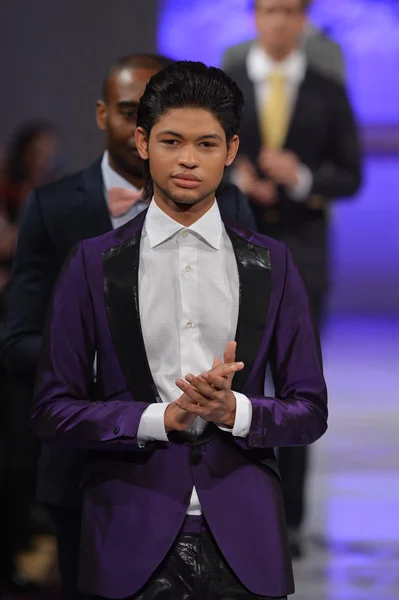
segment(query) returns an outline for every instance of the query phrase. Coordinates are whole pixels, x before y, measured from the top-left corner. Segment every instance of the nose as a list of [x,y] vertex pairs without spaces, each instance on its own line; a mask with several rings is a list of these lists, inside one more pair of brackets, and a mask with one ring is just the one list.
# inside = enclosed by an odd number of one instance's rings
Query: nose
[[179,156],[179,165],[188,169],[193,169],[198,166],[198,162],[197,155],[193,147],[187,145],[181,149]]

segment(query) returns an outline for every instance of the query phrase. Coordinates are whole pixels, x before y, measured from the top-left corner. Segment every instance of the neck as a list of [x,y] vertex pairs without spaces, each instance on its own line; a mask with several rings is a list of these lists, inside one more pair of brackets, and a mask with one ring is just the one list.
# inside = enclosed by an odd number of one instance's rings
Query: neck
[[143,175],[136,175],[129,172],[125,170],[119,165],[115,162],[110,153],[108,153],[108,157],[109,165],[112,169],[114,171],[123,178],[138,189],[142,189],[144,182]]
[[271,50],[265,47],[263,47],[264,50],[267,55],[275,62],[282,62],[290,56],[294,51],[294,49],[284,50],[277,50],[275,49]]
[[171,218],[185,227],[189,227],[203,216],[213,205],[215,201],[215,197],[214,193],[194,205],[190,205],[176,204],[155,190],[154,197],[155,202],[160,209]]

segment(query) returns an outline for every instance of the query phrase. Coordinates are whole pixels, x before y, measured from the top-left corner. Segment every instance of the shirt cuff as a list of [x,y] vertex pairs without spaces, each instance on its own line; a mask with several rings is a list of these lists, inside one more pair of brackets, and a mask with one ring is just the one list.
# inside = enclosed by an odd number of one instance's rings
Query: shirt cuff
[[140,447],[144,447],[146,443],[154,440],[161,441],[168,441],[168,439],[164,423],[164,414],[168,404],[166,403],[157,403],[155,404],[151,404],[143,413],[141,417],[137,433],[137,442]]
[[286,190],[290,198],[294,201],[299,203],[307,201],[312,188],[313,182],[313,176],[309,168],[305,164],[300,164],[298,172],[298,183],[294,186],[287,187]]
[[235,422],[233,428],[229,428],[221,425],[217,425],[221,430],[232,433],[233,437],[240,437],[245,438],[248,434],[250,430],[252,419],[252,404],[249,398],[243,394],[237,392],[233,392],[236,399],[236,409]]

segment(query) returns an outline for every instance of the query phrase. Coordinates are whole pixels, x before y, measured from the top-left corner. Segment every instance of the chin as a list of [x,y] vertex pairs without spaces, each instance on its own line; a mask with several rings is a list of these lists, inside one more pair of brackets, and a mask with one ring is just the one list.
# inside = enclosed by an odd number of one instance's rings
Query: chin
[[203,198],[201,197],[192,197],[184,196],[180,197],[176,195],[172,195],[170,199],[176,204],[179,205],[184,205],[188,206],[197,204],[203,200]]
[[199,204],[205,200],[210,194],[197,196],[181,195],[181,196],[173,194],[170,198],[174,204],[180,208],[188,208],[195,205]]

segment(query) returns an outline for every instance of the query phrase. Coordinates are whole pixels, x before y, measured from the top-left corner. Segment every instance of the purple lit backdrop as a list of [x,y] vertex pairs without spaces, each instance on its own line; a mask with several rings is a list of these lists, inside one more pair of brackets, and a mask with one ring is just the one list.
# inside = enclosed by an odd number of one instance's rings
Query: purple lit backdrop
[[[336,204],[332,217],[333,273],[334,286],[330,306],[334,310],[389,312],[399,312],[399,155],[386,158],[368,156],[365,161],[365,180],[363,189],[354,201]],[[347,61],[349,89],[359,121],[363,125],[380,125],[399,124],[399,79],[396,74],[399,66],[399,0],[316,0],[312,13],[313,22],[325,29],[344,46]],[[253,20],[248,8],[249,0],[177,0],[161,0],[158,27],[158,50],[174,58],[200,60],[208,64],[219,65],[223,51],[228,46],[254,36]]]

